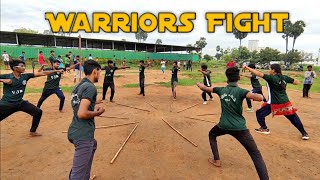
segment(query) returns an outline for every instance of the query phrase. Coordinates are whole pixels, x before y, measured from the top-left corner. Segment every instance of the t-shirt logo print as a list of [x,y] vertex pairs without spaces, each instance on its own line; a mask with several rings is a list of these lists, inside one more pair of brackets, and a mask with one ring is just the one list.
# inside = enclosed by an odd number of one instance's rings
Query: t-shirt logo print
[[75,106],[79,104],[80,104],[80,100],[77,94],[72,94],[71,97],[73,106]]
[[27,82],[26,80],[23,80],[22,83],[24,86],[28,83]]
[[221,97],[221,99],[225,100],[227,102],[231,101],[231,98],[235,103],[236,101],[236,99],[233,95],[229,94],[223,94]]

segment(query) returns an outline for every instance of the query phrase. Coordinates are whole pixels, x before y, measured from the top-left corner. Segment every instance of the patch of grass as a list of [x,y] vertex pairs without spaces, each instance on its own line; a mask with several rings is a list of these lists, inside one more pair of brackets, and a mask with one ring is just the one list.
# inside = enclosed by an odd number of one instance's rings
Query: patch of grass
[[114,78],[118,78],[123,77],[123,75],[114,75]]
[[136,88],[140,87],[139,84],[126,84],[122,86],[125,88]]

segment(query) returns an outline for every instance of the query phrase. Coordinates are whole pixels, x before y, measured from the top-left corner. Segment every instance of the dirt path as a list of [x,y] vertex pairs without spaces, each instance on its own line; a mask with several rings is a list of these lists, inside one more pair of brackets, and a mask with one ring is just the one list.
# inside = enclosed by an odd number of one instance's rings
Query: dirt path
[[[99,141],[91,172],[96,174],[98,179],[237,179],[259,179],[249,156],[243,147],[229,135],[218,138],[222,168],[216,168],[207,162],[207,158],[211,156],[211,152],[208,140],[208,133],[215,123],[197,121],[185,118],[185,116],[194,117],[198,114],[215,113],[216,115],[203,116],[196,118],[218,122],[221,110],[219,98],[214,94],[216,100],[205,105],[201,104],[195,107],[179,113],[175,112],[201,101],[200,91],[194,86],[184,87],[178,86],[178,100],[172,103],[171,89],[159,86],[154,82],[166,82],[170,80],[170,71],[166,71],[166,79],[157,71],[146,71],[146,84],[153,84],[146,87],[146,97],[137,96],[138,88],[122,88],[122,84],[138,83],[138,70],[116,71],[120,77],[116,79],[116,88],[115,101],[121,103],[151,110],[146,112],[129,108],[106,102],[105,107],[107,112],[103,115],[129,117],[130,119],[116,119],[96,118],[96,126],[116,124],[135,121],[139,122],[138,127],[114,163],[110,165],[110,161],[132,129],[135,125],[96,130],[95,138]],[[72,163],[74,148],[68,141],[66,135],[62,131],[67,130],[72,118],[69,92],[66,94],[65,113],[59,113],[58,108],[59,102],[57,96],[51,96],[42,106],[44,113],[38,131],[44,134],[38,138],[31,138],[27,136],[31,123],[31,116],[20,112],[13,115],[1,122],[1,174],[0,179],[67,179]],[[309,141],[302,141],[299,132],[283,117],[267,117],[267,122],[271,131],[270,135],[255,134],[252,130],[258,126],[254,113],[244,113],[249,128],[265,160],[271,179],[320,179],[320,142],[319,123],[320,95],[312,94],[312,99],[302,99],[301,92],[289,91],[289,96],[294,105],[299,109],[298,113],[302,120],[306,129],[311,137]],[[180,136],[161,120],[163,118],[199,146],[195,147]],[[42,88],[46,78],[29,80],[28,87]],[[67,74],[62,81],[61,86],[73,86],[72,74]],[[40,94],[26,94],[24,98],[34,104],[38,101]],[[254,102],[253,105],[256,109],[262,103]],[[148,101],[158,109],[156,110],[144,101]],[[102,78],[98,84],[102,87]],[[250,85],[241,87],[250,89]],[[172,112],[169,111],[172,105]]]

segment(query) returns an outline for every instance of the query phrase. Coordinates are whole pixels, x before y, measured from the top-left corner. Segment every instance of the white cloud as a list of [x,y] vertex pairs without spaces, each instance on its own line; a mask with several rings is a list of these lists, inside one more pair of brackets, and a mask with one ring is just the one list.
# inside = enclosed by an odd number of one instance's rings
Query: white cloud
[[[214,1],[200,0],[196,1],[192,0],[177,1],[167,0],[158,1],[138,0],[134,1],[128,0],[106,1],[93,0],[87,1],[82,1],[70,0],[66,1],[58,0],[54,1],[45,0],[39,1],[31,0],[27,1],[21,0],[1,0],[1,30],[10,31],[16,28],[24,27],[34,29],[40,32],[49,28],[49,24],[44,17],[44,12],[86,12],[90,14],[97,11],[111,13],[115,11],[122,12],[137,12],[141,14],[145,12],[151,12],[156,14],[162,11],[180,14],[187,11],[197,13],[197,18],[195,21],[195,27],[192,33],[184,34],[179,34],[167,33],[163,34],[155,32],[149,34],[147,42],[154,43],[159,37],[166,44],[185,45],[190,43],[193,44],[201,37],[206,37],[208,45],[202,52],[214,55],[215,46],[219,45],[223,48],[231,47],[238,47],[239,41],[234,38],[233,34],[226,34],[223,27],[219,27],[216,33],[206,33],[207,24],[205,18],[205,12],[231,12],[235,13],[244,12],[289,12],[291,21],[302,20],[306,22],[307,26],[304,33],[297,39],[296,48],[302,50],[310,52],[316,55],[320,46],[320,16],[314,16],[318,11],[319,6],[317,0],[308,0],[307,2],[286,0],[279,1],[277,0],[262,1],[242,0],[230,0]],[[268,34],[261,33],[257,34],[249,34],[247,38],[243,40],[243,45],[247,45],[248,40],[253,39],[259,40],[259,46],[277,48],[283,52],[285,48],[285,43],[280,34],[272,32]],[[135,41],[135,37],[133,33],[112,33],[86,34],[82,33],[84,37],[116,39],[116,40],[125,39],[128,41]]]

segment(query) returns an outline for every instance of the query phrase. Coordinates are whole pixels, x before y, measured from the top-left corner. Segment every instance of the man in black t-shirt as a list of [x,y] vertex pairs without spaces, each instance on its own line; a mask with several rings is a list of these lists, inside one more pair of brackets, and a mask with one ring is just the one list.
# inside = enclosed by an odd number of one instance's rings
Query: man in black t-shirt
[[[43,89],[42,95],[39,100],[37,104],[37,107],[40,108],[42,104],[47,98],[53,94],[56,94],[60,100],[59,110],[61,113],[64,105],[65,97],[60,87],[60,84],[61,76],[63,72],[57,72],[53,74],[47,76],[47,80]],[[54,70],[65,70],[69,71],[70,69],[74,69],[77,64],[71,66],[67,68],[59,68],[61,62],[58,60],[54,60],[53,63],[53,68],[44,68],[45,65],[41,66],[41,67],[38,71],[38,72]]]
[[145,65],[143,60],[141,60],[139,66],[139,79],[140,93],[137,95],[141,95],[145,96],[144,85],[145,78],[144,71],[146,67],[149,67],[149,65],[145,66],[147,65]]
[[[203,64],[201,67],[201,70],[197,70],[203,74],[203,79],[204,77],[203,81],[204,85],[208,87],[211,87],[211,79],[210,77],[211,71],[207,69],[207,65]],[[203,103],[204,105],[207,104],[207,101],[206,94],[210,95],[209,96],[211,101],[213,101],[213,97],[211,93],[212,92],[207,92],[203,91],[202,93]]]
[[109,86],[111,89],[111,91],[110,102],[114,102],[113,99],[115,91],[114,80],[114,74],[117,69],[124,69],[129,68],[131,67],[124,66],[119,68],[115,66],[112,60],[108,60],[108,66],[103,67],[102,70],[105,70],[105,76],[103,86],[103,96],[102,100],[105,100],[105,97]]
[[0,74],[0,80],[3,84],[3,90],[4,94],[0,102],[0,121],[4,120],[4,119],[18,111],[22,111],[29,114],[33,116],[33,120],[29,135],[33,137],[36,136],[40,136],[42,135],[36,132],[42,115],[42,110],[27,101],[23,100],[24,95],[27,82],[30,78],[36,78],[34,77],[44,76],[59,72],[62,72],[62,70],[56,70],[43,72],[33,73],[25,73],[25,62],[18,60],[11,60],[10,63],[10,68],[14,71],[10,74]]
[[171,83],[172,90],[173,100],[176,100],[176,89],[178,82],[178,76],[177,74],[179,70],[180,72],[180,70],[177,65],[177,61],[176,60],[173,64],[172,72]]

